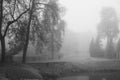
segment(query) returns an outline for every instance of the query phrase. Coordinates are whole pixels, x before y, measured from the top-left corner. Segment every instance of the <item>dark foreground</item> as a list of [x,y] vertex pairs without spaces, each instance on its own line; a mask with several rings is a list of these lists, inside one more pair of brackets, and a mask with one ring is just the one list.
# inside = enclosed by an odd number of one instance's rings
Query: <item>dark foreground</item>
[[119,61],[102,61],[96,62],[92,61],[92,62],[81,63],[77,62],[51,62],[35,63],[19,64],[13,63],[15,64],[8,64],[0,65],[0,74],[1,78],[3,76],[9,78],[7,79],[11,78],[9,79],[13,80],[27,79],[31,79],[35,80],[33,79],[46,80],[120,80],[120,76],[119,78],[120,72],[120,66]]
[[[59,79],[62,80],[62,79],[64,80],[68,80],[72,78],[76,78],[77,77],[78,79],[75,80],[93,80],[97,79],[95,80],[104,80],[104,79],[101,78],[105,78],[105,80],[115,80],[120,80],[120,76],[119,78],[120,72],[120,66],[119,61],[114,60],[108,61],[108,60],[106,61],[95,61],[82,63],[78,62],[59,62],[39,63],[40,64],[32,63],[28,63],[32,66],[38,69],[44,78],[47,80],[51,79],[51,78],[55,80]],[[85,79],[81,79],[82,76],[82,78],[84,77]],[[89,79],[86,79],[87,77]],[[73,80],[74,80],[76,79],[72,79]],[[115,79],[116,78],[118,79]]]

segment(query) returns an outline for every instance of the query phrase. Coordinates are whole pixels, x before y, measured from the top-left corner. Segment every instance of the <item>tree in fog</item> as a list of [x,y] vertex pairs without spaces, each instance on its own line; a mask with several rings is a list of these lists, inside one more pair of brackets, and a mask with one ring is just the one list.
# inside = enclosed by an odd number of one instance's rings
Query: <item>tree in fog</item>
[[[23,62],[25,62],[26,58],[27,49],[29,44],[29,40],[35,43],[36,39],[40,42],[45,45],[49,45],[48,44],[47,42],[52,41],[50,42],[54,41],[47,38],[49,37],[50,38],[52,37],[48,35],[52,35],[50,34],[54,33],[54,35],[58,34],[60,30],[56,33],[51,30],[55,27],[56,31],[57,31],[59,27],[56,26],[56,25],[61,23],[62,21],[60,14],[61,13],[58,3],[57,5],[57,0],[48,0],[44,1],[38,0],[4,0],[6,1],[1,0],[0,7],[1,8],[0,15],[0,32],[1,50],[1,54],[2,62],[4,62],[6,56],[12,56],[18,54],[18,52],[22,51],[23,49]],[[8,45],[9,49],[6,49],[6,44],[8,43]],[[42,44],[40,47],[43,48]],[[6,42],[7,40],[7,43]],[[5,54],[6,53],[8,54]]]
[[[27,50],[29,42],[30,28],[32,20],[33,14],[33,9],[36,9],[34,8],[35,6],[35,0],[32,0],[28,3],[32,6],[28,6],[30,7],[30,12],[29,10],[28,17],[29,17],[28,20],[27,28],[26,29],[25,42],[23,50],[23,57],[22,62],[25,63],[26,62],[26,58]],[[36,27],[35,25],[34,27]],[[33,26],[32,25],[32,27],[33,27]]]
[[94,52],[95,44],[95,42],[93,38],[92,39],[90,43],[89,50],[91,56],[93,56]]
[[114,51],[113,40],[116,36],[117,38],[117,36],[119,32],[118,20],[116,12],[114,8],[108,7],[104,7],[101,12],[101,21],[98,26],[97,28],[98,32],[98,35],[102,38],[107,38],[107,43],[106,52],[108,56],[106,56],[111,58],[115,56],[114,53],[115,55]]
[[29,8],[26,9],[24,5],[25,4],[21,5],[21,3],[17,0],[1,0],[0,3],[0,34],[1,48],[1,61],[4,62],[5,62],[6,52],[7,52],[6,47],[6,41],[9,28],[16,23],[17,23],[17,22],[24,14],[28,12]]
[[[30,14],[32,7],[31,9],[31,5],[32,1],[30,0],[30,2],[26,2],[26,0],[22,0],[20,1],[14,0],[14,4],[13,8],[14,12],[11,13],[12,19],[14,20],[16,16],[16,15],[20,13],[21,10],[22,12],[25,8],[25,11],[27,8],[27,12],[17,21],[15,22],[17,23],[15,23],[9,27],[7,32],[8,32],[7,36],[8,40],[9,50],[7,52],[7,56],[10,57],[14,56],[15,55],[19,53],[17,52],[19,52],[25,48],[27,46],[25,46],[27,42],[26,39],[27,41],[27,36],[25,35],[27,35],[29,31],[27,31],[28,29],[29,24],[30,26],[31,16],[30,17],[31,13]],[[11,1],[9,4],[13,4]],[[19,10],[18,8],[19,5]]]
[[103,54],[104,54],[104,50],[102,48],[101,39],[100,41],[99,37],[97,37],[96,40],[92,39],[89,47],[89,51],[91,55],[91,57],[104,57]]
[[[48,45],[49,40],[48,39],[52,37],[51,36],[53,33],[56,37],[60,36],[58,35],[59,33],[62,35],[62,31],[65,28],[63,26],[59,27],[58,26],[62,21],[64,22],[61,18],[61,16],[59,16],[61,12],[60,12],[57,3],[56,5],[57,0],[0,0],[0,33],[1,51],[1,61],[5,63],[6,59],[19,53],[19,52],[23,50],[23,61],[25,64],[26,60],[26,55],[29,43],[29,41],[35,42],[37,40],[35,39],[41,40],[42,44],[47,45]],[[8,64],[10,65],[6,67],[6,65],[2,66],[1,67],[2,73],[5,74],[4,76],[12,80],[12,79],[16,80],[21,78],[24,79],[25,77],[25,76],[34,78],[33,76],[38,77],[36,78],[42,79],[42,78],[39,72],[31,67],[25,65],[17,64]],[[61,39],[62,36],[59,37],[59,38],[55,38],[59,40],[56,41],[60,41]],[[56,31],[58,32],[56,32],[52,31],[52,29]],[[49,42],[52,42],[51,38]],[[51,28],[54,27],[55,27],[55,29]],[[45,19],[47,20],[49,21],[45,21]],[[43,46],[39,46],[42,47],[43,49]],[[47,17],[49,18],[44,18]],[[46,23],[49,22],[51,23]],[[61,30],[59,29],[63,29]],[[50,33],[50,37],[49,35]],[[9,67],[9,69],[7,68]],[[32,72],[31,70],[32,68]],[[26,74],[27,72],[27,76]],[[56,4],[53,4],[54,3]],[[59,39],[60,38],[60,40]]]
[[[10,39],[9,43],[10,49],[9,53],[12,53],[13,55],[17,54],[21,51],[23,50],[23,57],[22,62],[25,63],[26,59],[26,55],[29,43],[30,38],[29,40],[29,38],[31,30],[31,28],[34,29],[31,27],[35,27],[39,28],[41,26],[39,25],[41,20],[40,17],[42,16],[40,15],[43,11],[41,10],[44,9],[40,6],[45,3],[39,3],[39,0],[27,0],[29,1],[24,0],[19,2],[22,4],[20,5],[24,5],[26,9],[28,6],[29,10],[28,13],[26,13],[25,17],[24,15],[22,19],[18,21],[16,25],[9,29],[10,34],[8,35],[10,35],[9,39]],[[39,32],[40,32],[40,31],[38,28]],[[28,4],[23,4],[26,3]],[[38,12],[39,11],[41,12]],[[16,26],[18,27],[15,27]]]
[[[61,46],[62,42],[62,38],[64,31],[65,23],[63,19],[62,21],[62,15],[60,14],[64,13],[60,11],[64,8],[61,7],[60,8],[57,0],[50,0],[50,2],[48,2],[48,7],[47,5],[43,16],[44,18],[44,19],[41,24],[43,24],[40,26],[43,26],[44,31],[41,31],[41,34],[45,34],[42,36],[37,40],[36,51],[36,53],[41,53],[45,50],[49,51],[50,52],[52,53],[49,55],[53,56],[51,57],[54,58],[55,53],[59,51],[62,45]],[[42,46],[45,47],[43,50]],[[45,41],[45,45],[44,43]]]
[[[26,55],[29,43],[29,39],[33,43],[35,44],[37,40],[37,45],[36,45],[37,47],[35,48],[39,49],[39,51],[44,49],[44,47],[49,45],[51,47],[53,46],[48,43],[50,43],[55,42],[55,40],[53,40],[53,35],[57,35],[57,36],[55,37],[60,37],[55,39],[58,39],[56,42],[56,46],[57,44],[56,48],[60,46],[59,45],[61,46],[61,42],[58,42],[61,40],[61,36],[59,36],[62,32],[61,32],[64,28],[64,26],[58,26],[58,25],[63,23],[64,25],[64,21],[62,20],[60,15],[61,11],[59,7],[59,5],[58,5],[56,0],[45,1],[35,0],[37,1],[31,0],[29,1],[29,4],[24,4],[30,8],[29,13],[28,13],[23,17],[27,17],[25,18],[23,18],[22,21],[19,21],[19,24],[17,28],[13,28],[11,29],[12,31],[10,32],[13,32],[14,38],[11,39],[10,43],[12,47],[11,53],[12,52],[16,53],[15,50],[16,49],[20,49],[16,51],[20,51],[23,50],[23,63],[25,63],[26,59]],[[59,34],[58,36],[57,34],[58,34]],[[12,51],[13,50],[15,51]]]
[[120,56],[120,38],[117,43],[117,49],[116,51],[117,55],[118,60]]

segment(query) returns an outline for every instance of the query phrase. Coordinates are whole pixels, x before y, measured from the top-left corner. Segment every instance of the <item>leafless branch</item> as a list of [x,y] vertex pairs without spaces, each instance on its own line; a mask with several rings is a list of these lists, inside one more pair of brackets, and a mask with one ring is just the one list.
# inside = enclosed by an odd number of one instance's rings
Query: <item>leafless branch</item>
[[18,21],[19,18],[22,18],[20,17],[28,11],[30,10],[28,8],[27,10],[20,14],[17,18],[12,21],[9,21],[7,24],[3,37],[5,37],[8,29],[10,25],[17,21]]

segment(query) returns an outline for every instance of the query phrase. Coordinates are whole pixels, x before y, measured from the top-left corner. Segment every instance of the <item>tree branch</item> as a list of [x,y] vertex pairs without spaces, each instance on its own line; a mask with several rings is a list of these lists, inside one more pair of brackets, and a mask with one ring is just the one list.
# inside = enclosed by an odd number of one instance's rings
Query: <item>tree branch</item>
[[34,4],[46,5],[48,4],[46,3],[42,3],[38,2]]
[[15,9],[16,4],[16,0],[14,2],[13,14],[14,17],[15,10],[16,8]]
[[17,21],[18,21],[19,17],[20,19],[22,15],[26,13],[26,12],[30,10],[31,9],[27,9],[27,10],[20,14],[17,18],[12,21],[8,21],[4,34],[2,37],[5,37],[7,33],[7,31],[10,25]]

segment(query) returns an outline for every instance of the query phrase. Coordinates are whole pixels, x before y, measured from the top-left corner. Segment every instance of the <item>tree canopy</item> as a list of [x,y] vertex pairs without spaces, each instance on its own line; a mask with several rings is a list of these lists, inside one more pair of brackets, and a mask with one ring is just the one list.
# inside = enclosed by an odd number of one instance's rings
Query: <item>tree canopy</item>
[[107,39],[106,54],[105,53],[106,57],[111,58],[115,57],[116,56],[115,47],[114,49],[114,44],[113,40],[117,37],[118,37],[119,31],[119,23],[118,19],[117,14],[114,8],[110,7],[104,7],[101,12],[101,20],[98,26],[97,25],[97,29],[98,35],[96,35],[100,37],[100,39],[105,39],[106,38]]
[[[63,19],[62,21],[62,15],[61,17],[62,11],[62,7],[59,6],[58,0],[21,0],[6,0],[4,1],[2,0],[1,7],[1,12],[0,16],[1,21],[0,32],[1,41],[2,59],[4,62],[4,57],[7,55],[14,55],[23,50],[25,54],[26,54],[29,43],[30,40],[33,43],[39,42],[39,49],[42,50],[46,47],[44,46],[51,46],[50,42],[51,43],[53,43],[59,47],[60,47],[62,38],[62,36],[64,29],[64,25],[65,23]],[[6,45],[7,44],[9,48],[7,50]],[[6,41],[7,39],[7,43]],[[5,54],[6,53],[8,54]]]

